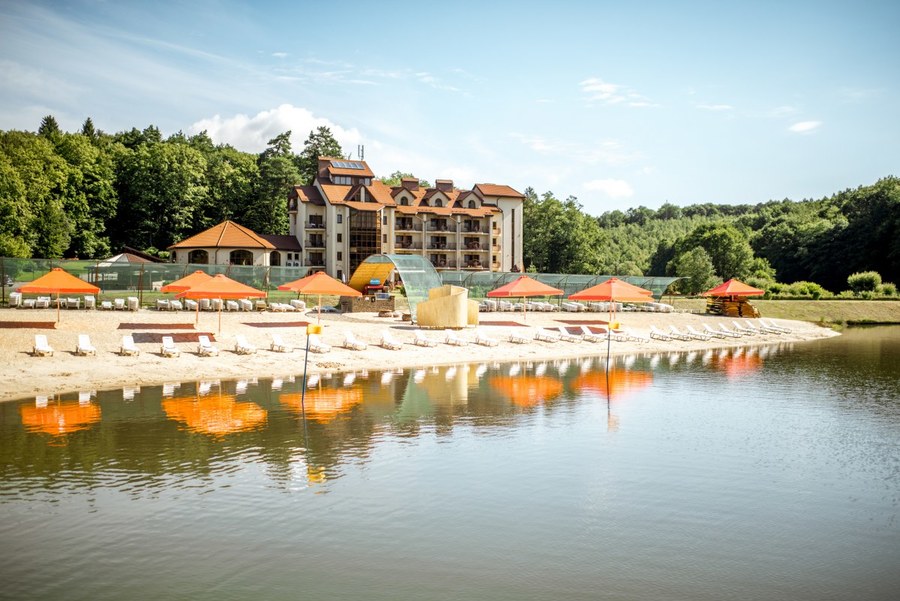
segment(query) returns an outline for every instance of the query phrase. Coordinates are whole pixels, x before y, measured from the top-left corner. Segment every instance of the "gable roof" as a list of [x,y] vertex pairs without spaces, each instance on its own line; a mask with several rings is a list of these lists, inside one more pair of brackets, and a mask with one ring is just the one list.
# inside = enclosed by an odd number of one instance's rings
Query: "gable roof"
[[202,232],[169,246],[168,249],[191,248],[259,248],[274,250],[275,246],[251,230],[234,222],[227,220]]
[[474,191],[483,197],[488,196],[501,197],[524,198],[524,195],[507,185],[487,184],[475,184]]

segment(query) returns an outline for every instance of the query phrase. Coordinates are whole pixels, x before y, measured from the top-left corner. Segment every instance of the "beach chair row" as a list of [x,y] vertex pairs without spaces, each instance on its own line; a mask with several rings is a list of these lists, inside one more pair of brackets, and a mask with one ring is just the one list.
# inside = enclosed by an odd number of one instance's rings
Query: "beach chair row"
[[686,341],[697,340],[708,341],[714,338],[723,340],[772,334],[778,335],[790,333],[792,329],[759,318],[756,323],[746,320],[742,323],[736,320],[732,322],[734,328],[730,328],[724,323],[720,321],[717,328],[705,323],[699,330],[688,323],[682,331],[672,323],[667,330],[663,330],[654,325],[651,326],[650,335],[652,339],[664,341]]
[[212,299],[187,299],[183,301],[176,299],[157,299],[156,309],[162,311],[178,311],[182,310],[195,311],[215,311],[249,312],[258,311],[287,312],[302,311],[306,309],[306,302],[295,299],[288,303],[274,302],[267,302],[263,300],[238,299],[234,300]]
[[615,302],[589,302],[585,303],[573,301],[563,301],[557,304],[549,302],[542,302],[532,301],[524,303],[490,299],[485,299],[479,303],[479,312],[514,312],[518,311],[547,312],[555,311],[574,312],[644,311],[657,312],[674,312],[674,306],[666,304],[653,302],[631,305]]

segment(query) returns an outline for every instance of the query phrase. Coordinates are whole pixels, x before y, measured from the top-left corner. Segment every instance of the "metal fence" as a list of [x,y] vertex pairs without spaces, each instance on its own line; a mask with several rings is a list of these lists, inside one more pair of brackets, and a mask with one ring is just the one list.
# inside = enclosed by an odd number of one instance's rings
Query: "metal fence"
[[[622,280],[653,292],[654,297],[659,301],[671,283],[682,278],[674,277],[636,276],[587,275],[577,274],[549,274],[527,273],[528,276],[543,283],[563,290],[563,297],[603,282],[612,277],[617,277]],[[523,274],[508,272],[486,272],[444,271],[440,273],[443,283],[464,287],[468,289],[470,298],[485,298],[488,291],[492,290],[513,281]]]

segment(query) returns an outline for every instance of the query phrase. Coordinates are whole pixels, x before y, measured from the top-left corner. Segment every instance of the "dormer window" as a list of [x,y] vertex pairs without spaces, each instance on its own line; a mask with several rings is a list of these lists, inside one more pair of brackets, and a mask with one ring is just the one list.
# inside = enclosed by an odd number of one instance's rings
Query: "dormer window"
[[403,206],[408,206],[409,204],[409,203],[408,199],[404,197],[400,199],[400,205]]
[[437,199],[435,202],[434,206],[437,207],[441,207],[443,206],[441,200]]
[[468,200],[468,208],[470,209],[474,209],[476,208],[476,204],[474,200],[470,200],[469,202]]
[[426,206],[424,207],[430,206],[429,203],[430,202],[426,199],[423,199],[420,206]]

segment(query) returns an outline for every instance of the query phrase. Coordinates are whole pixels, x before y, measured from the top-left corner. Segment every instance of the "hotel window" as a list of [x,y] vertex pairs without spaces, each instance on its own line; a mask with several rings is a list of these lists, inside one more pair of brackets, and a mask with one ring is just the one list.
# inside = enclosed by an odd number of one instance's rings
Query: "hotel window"
[[342,242],[342,233],[337,233],[337,242],[340,243]]
[[342,223],[342,214],[337,214],[337,223]]
[[338,261],[342,261],[342,253],[343,252],[339,251],[337,253],[337,259]]

